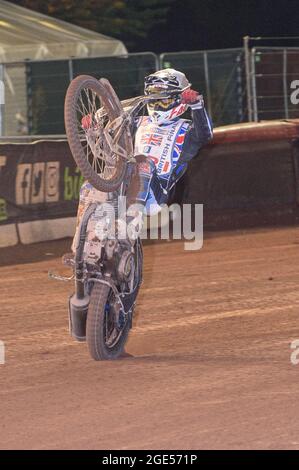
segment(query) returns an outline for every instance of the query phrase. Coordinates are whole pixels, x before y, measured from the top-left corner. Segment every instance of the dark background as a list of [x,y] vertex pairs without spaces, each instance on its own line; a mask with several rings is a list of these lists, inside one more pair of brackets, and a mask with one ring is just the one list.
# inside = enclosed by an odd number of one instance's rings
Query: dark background
[[[242,36],[299,36],[299,0],[142,0],[11,0],[12,2],[59,18],[102,33],[117,37],[125,43],[130,52],[145,51],[152,51],[156,52],[226,48],[242,46]],[[299,40],[288,43],[286,45],[299,45]]]
[[[187,0],[183,1],[175,1],[169,11],[165,27],[154,28],[147,41],[153,51],[167,51],[228,48],[242,46],[242,37],[246,35],[255,36],[299,36],[299,0]],[[143,47],[147,44],[144,42]]]

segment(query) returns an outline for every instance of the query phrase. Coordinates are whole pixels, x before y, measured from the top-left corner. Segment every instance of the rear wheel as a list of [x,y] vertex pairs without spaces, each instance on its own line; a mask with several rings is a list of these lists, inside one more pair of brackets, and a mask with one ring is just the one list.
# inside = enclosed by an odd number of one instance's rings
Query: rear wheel
[[80,75],[72,81],[67,91],[65,101],[65,125],[68,142],[73,156],[84,177],[99,191],[110,192],[117,190],[125,177],[126,169],[126,157],[132,153],[132,141],[130,133],[127,128],[120,132],[116,142],[113,136],[122,121],[123,108],[117,96],[109,82],[105,79],[97,80],[93,77],[86,75]]
[[108,285],[96,282],[92,290],[87,317],[86,337],[88,345],[89,351],[93,359],[98,360],[106,360],[117,359],[123,353],[130,329],[130,321],[126,319],[123,313],[119,308],[118,304],[112,289]]

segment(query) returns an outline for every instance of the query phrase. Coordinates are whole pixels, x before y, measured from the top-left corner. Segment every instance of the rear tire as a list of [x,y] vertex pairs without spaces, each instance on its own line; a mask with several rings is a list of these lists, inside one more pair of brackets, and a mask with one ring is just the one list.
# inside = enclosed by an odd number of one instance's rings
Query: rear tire
[[86,338],[88,345],[89,351],[93,359],[98,360],[111,360],[119,358],[124,351],[124,349],[128,336],[130,328],[130,322],[127,321],[117,342],[113,347],[107,347],[105,336],[106,308],[107,300],[108,300],[111,289],[108,285],[96,282],[92,290],[90,300],[87,317]]

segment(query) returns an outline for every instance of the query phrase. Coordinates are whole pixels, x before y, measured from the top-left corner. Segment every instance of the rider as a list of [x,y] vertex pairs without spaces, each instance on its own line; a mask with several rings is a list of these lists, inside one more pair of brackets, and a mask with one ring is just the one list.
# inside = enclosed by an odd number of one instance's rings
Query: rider
[[[161,209],[160,205],[167,202],[168,196],[170,191],[186,171],[188,163],[212,137],[212,125],[204,106],[203,97],[196,91],[192,90],[191,85],[183,72],[168,68],[151,74],[145,78],[145,95],[157,95],[157,100],[152,100],[147,103],[148,116],[140,117],[137,122],[137,129],[135,135],[135,156],[144,155],[143,161],[138,163],[138,169],[141,185],[135,201],[144,205],[146,213],[150,215],[156,213]],[[92,202],[105,202],[106,195],[98,191],[89,183],[84,183],[80,192],[80,200],[78,214],[79,220],[86,206]],[[191,110],[192,120],[181,118],[189,106]]]
[[[212,127],[211,122],[204,107],[203,97],[197,92],[191,89],[191,85],[183,73],[172,69],[164,69],[145,77],[145,95],[166,95],[165,99],[158,99],[147,104],[148,116],[140,118],[135,138],[135,155],[141,154],[147,157],[147,161],[151,171],[145,166],[139,166],[139,171],[143,185],[143,191],[138,195],[137,200],[144,203],[148,214],[159,212],[161,203],[166,203],[170,191],[186,171],[188,162],[197,155],[199,149],[207,143],[212,137]],[[192,121],[180,118],[188,108],[191,107]]]

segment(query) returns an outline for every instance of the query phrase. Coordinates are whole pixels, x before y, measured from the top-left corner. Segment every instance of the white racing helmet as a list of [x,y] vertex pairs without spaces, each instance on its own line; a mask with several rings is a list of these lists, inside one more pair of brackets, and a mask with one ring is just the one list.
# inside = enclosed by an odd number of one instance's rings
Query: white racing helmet
[[159,98],[150,101],[147,106],[149,116],[158,124],[167,124],[184,113],[187,109],[187,105],[182,103],[181,102],[181,92],[191,87],[191,83],[186,78],[185,74],[174,69],[168,68],[156,72],[145,77],[145,86],[144,91],[145,95],[159,95]]

